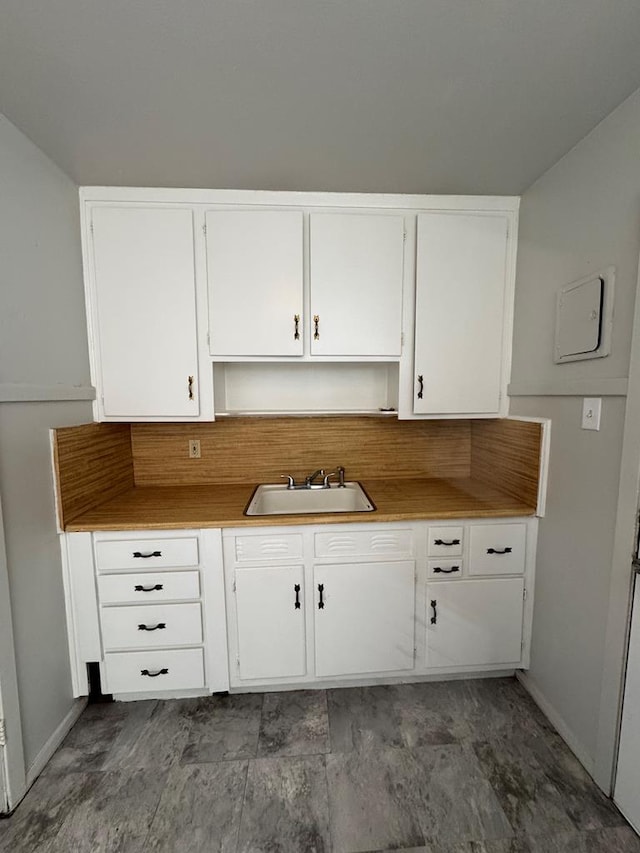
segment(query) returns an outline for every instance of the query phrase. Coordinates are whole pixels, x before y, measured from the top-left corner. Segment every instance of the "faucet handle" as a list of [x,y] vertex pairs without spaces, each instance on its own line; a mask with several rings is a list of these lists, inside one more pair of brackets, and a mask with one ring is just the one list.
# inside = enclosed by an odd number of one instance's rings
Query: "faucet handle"
[[281,474],[280,477],[288,480],[287,487],[285,488],[290,489],[294,489],[295,487],[295,483],[294,479],[291,475],[285,474]]
[[331,485],[329,481],[330,478],[338,476],[338,472],[334,470],[334,472],[327,473],[323,478],[323,488],[330,488]]
[[339,478],[338,487],[345,488],[345,468],[342,466],[336,466],[336,472]]

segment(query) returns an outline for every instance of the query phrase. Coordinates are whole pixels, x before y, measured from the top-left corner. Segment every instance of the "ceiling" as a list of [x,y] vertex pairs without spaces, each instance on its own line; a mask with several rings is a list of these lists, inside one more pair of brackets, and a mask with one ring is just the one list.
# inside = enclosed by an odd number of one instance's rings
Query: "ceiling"
[[519,194],[640,85],[640,2],[634,0],[305,0],[2,0],[0,11],[0,110],[80,184],[301,190]]

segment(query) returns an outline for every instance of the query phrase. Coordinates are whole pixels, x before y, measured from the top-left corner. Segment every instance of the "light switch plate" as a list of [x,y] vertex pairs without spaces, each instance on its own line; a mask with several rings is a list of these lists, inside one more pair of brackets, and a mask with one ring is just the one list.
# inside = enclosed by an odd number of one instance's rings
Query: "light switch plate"
[[600,430],[601,410],[602,398],[583,398],[582,420],[581,429],[596,430]]

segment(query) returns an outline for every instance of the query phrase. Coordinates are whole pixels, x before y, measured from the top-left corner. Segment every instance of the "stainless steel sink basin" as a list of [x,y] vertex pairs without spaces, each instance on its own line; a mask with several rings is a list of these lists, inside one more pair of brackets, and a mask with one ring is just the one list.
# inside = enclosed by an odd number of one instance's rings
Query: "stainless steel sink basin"
[[252,516],[357,512],[370,512],[376,510],[375,506],[358,482],[346,482],[344,487],[288,489],[286,485],[258,485],[245,511],[245,515]]

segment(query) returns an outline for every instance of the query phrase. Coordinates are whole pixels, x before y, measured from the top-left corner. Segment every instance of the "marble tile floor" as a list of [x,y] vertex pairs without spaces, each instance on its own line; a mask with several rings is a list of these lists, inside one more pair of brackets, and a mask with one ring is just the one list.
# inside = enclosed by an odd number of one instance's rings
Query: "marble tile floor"
[[315,691],[215,696],[199,699],[90,705],[14,814],[0,823],[0,853],[145,853],[152,851],[167,853],[375,853],[396,850],[426,853],[640,853],[640,841],[610,801],[604,797],[515,678],[475,680]]

